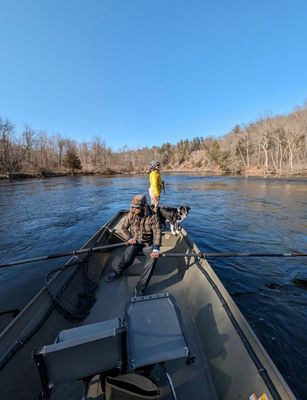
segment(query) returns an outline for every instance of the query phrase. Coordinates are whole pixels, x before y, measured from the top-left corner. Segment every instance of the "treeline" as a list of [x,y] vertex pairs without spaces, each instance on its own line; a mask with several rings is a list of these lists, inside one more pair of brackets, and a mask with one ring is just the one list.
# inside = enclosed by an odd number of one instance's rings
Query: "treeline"
[[27,174],[38,176],[45,176],[56,174],[74,173],[79,170],[83,173],[98,174],[140,172],[145,171],[152,159],[159,159],[163,164],[163,170],[196,170],[209,173],[248,174],[295,174],[307,171],[307,106],[303,106],[287,115],[262,118],[255,122],[245,125],[237,126],[224,137],[217,139],[210,137],[196,137],[191,140],[182,140],[175,144],[166,143],[161,146],[155,146],[151,148],[131,149],[125,146],[120,151],[114,152],[99,136],[88,142],[80,143],[57,134],[50,135],[45,131],[38,131],[26,126],[21,133],[16,133],[12,121],[0,117],[0,175]]

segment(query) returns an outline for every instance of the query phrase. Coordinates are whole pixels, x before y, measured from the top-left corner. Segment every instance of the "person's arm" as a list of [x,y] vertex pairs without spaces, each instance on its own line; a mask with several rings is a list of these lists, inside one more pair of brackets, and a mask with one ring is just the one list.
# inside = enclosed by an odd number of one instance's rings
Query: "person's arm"
[[129,231],[130,223],[129,213],[124,219],[121,225],[121,229],[125,240],[128,242],[131,238],[130,229]]
[[130,215],[128,214],[125,218],[123,222],[122,221],[121,229],[124,237],[128,244],[133,245],[137,243],[136,239],[134,239],[131,237],[131,233],[129,227],[130,229]]

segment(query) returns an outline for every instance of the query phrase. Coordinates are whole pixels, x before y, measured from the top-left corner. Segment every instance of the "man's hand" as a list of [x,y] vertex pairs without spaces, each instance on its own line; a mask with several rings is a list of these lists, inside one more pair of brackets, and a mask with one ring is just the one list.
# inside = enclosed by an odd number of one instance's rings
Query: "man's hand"
[[160,254],[159,251],[153,251],[150,256],[152,257],[150,258],[159,258]]
[[128,244],[130,245],[134,245],[138,242],[134,239],[132,238],[128,240]]
[[154,195],[152,198],[153,201],[155,202],[159,202],[160,200],[160,196]]

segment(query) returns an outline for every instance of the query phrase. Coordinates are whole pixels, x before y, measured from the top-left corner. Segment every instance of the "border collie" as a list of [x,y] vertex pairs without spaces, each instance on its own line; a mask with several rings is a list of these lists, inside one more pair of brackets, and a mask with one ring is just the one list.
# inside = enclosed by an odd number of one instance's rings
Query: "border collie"
[[164,206],[159,206],[157,212],[161,222],[165,227],[165,223],[167,219],[168,220],[170,224],[171,234],[175,235],[179,234],[181,228],[180,226],[180,222],[181,222],[188,216],[189,212],[191,209],[190,207],[185,205],[186,206],[179,206],[176,208]]

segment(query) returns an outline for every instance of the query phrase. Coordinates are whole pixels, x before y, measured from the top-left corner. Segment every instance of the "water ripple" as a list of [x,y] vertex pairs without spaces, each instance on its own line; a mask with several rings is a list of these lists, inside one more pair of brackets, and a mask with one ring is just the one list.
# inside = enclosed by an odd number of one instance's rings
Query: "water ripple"
[[[307,251],[307,209],[306,205],[307,193],[306,180],[291,180],[180,175],[165,175],[166,193],[162,195],[162,204],[173,206],[188,204],[191,208],[191,214],[183,223],[192,238],[203,252],[256,252],[279,253],[290,251]],[[90,177],[60,178],[11,182],[0,182],[0,263],[78,248],[102,225],[118,211],[129,207],[131,197],[138,193],[147,193],[147,176],[128,177]],[[303,399],[307,390],[305,380],[307,373],[305,354],[307,331],[307,290],[294,283],[307,281],[307,271],[306,258],[236,258],[232,259],[211,259],[210,263],[238,305],[298,398]],[[37,292],[43,283],[46,272],[55,266],[45,262],[0,270],[0,309],[20,308]]]

